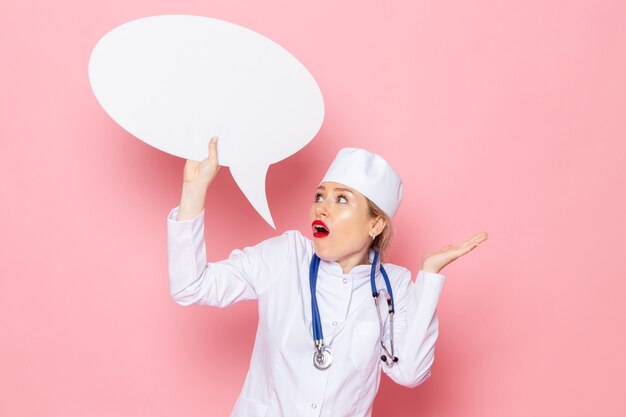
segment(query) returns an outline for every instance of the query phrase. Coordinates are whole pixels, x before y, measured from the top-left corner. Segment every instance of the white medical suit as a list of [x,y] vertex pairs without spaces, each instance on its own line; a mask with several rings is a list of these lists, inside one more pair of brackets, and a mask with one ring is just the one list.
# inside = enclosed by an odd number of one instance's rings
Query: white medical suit
[[[444,275],[420,271],[414,284],[408,269],[388,263],[384,265],[390,279],[395,302],[394,331],[395,355],[400,359],[392,368],[381,361],[380,327],[370,285],[370,265],[357,265],[346,275],[338,263],[321,260],[316,291],[326,347],[333,354],[333,363],[327,370],[319,370],[313,366],[314,343],[312,329],[309,266],[314,250],[313,242],[297,231],[290,231],[242,250],[235,250],[223,261],[207,263],[204,235],[204,211],[192,220],[176,221],[179,206],[170,211],[168,218],[168,263],[171,296],[181,305],[199,304],[223,307],[242,300],[258,299],[259,322],[249,370],[231,417],[370,417],[382,370],[396,383],[409,387],[417,386],[430,376],[438,330],[436,308],[445,279]],[[384,345],[389,349],[389,327],[387,304],[381,295],[380,309],[384,322]],[[386,289],[382,275],[378,271],[376,281],[378,290]]]

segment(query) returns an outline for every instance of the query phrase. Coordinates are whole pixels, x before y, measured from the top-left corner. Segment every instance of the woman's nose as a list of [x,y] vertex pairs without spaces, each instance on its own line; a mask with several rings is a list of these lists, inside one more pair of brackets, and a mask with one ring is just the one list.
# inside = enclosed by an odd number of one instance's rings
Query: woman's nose
[[316,215],[320,215],[327,216],[328,213],[326,203],[327,202],[323,201],[317,204],[315,208],[315,213]]

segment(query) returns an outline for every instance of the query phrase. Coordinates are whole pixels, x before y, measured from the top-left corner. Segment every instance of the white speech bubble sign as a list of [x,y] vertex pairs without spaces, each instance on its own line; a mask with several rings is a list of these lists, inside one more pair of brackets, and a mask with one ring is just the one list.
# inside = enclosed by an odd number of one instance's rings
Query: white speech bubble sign
[[134,136],[156,148],[176,156],[199,161],[207,157],[209,137],[218,136],[219,164],[229,167],[237,184],[258,213],[275,229],[265,193],[266,173],[270,165],[290,156],[310,142],[320,129],[324,116],[324,104],[320,88],[311,74],[297,59],[282,47],[268,38],[242,26],[209,17],[186,15],[161,15],[138,19],[116,27],[100,39],[92,51],[89,62],[89,80],[97,100],[114,121]]

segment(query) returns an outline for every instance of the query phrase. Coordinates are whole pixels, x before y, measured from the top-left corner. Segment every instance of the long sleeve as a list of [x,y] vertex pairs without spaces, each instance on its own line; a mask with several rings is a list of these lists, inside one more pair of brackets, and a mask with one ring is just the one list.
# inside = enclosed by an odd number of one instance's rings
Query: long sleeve
[[404,292],[402,299],[398,300],[394,321],[394,328],[395,354],[400,360],[391,367],[381,363],[383,371],[398,384],[409,387],[414,387],[425,381],[431,374],[430,370],[434,361],[435,342],[438,336],[438,321],[436,309],[445,279],[445,275],[420,270],[414,284],[410,277],[410,272],[407,271],[408,276],[403,280]]
[[269,287],[285,265],[283,260],[289,256],[290,249],[288,233],[266,240],[254,246],[232,251],[228,259],[217,262],[207,263],[204,229],[204,211],[192,220],[176,221],[179,206],[170,211],[167,221],[168,241],[168,270],[171,295],[176,302],[185,306],[193,304],[209,305],[223,307],[242,300],[255,299]]

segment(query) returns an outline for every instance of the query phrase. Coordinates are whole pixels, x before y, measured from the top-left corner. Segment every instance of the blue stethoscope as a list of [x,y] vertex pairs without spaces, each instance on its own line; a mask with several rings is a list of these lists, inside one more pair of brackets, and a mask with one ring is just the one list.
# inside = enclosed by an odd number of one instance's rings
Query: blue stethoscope
[[[309,277],[311,294],[312,324],[314,336],[315,350],[313,358],[313,363],[315,367],[321,370],[327,369],[332,363],[333,359],[331,353],[324,345],[322,326],[320,316],[316,295],[316,288],[317,278],[320,262],[320,258],[314,253],[310,265]],[[380,254],[375,250],[374,258],[371,269],[370,275],[371,287],[380,326],[380,342],[385,354],[381,355],[381,360],[391,367],[398,359],[394,354],[393,329],[394,304],[392,291],[390,282],[387,274],[381,263],[380,267],[380,271],[384,279],[386,287],[386,298],[390,320],[390,343],[391,353],[385,346],[383,340],[384,329],[378,301],[379,292],[376,287],[375,281],[376,271],[376,265]]]

